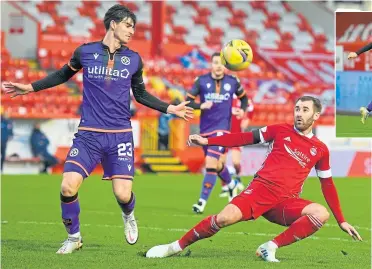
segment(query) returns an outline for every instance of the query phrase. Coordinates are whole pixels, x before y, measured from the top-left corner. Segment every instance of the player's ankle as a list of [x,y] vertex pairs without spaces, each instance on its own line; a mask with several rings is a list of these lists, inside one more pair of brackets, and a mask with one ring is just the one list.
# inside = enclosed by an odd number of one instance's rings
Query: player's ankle
[[78,238],[81,237],[80,232],[77,232],[73,234],[68,234],[68,237]]
[[172,243],[171,244],[173,249],[178,252],[182,251],[184,248],[182,248],[180,243],[178,239],[177,241],[175,241]]
[[278,243],[274,240],[272,240],[267,243],[269,247],[275,249],[279,248],[279,247]]

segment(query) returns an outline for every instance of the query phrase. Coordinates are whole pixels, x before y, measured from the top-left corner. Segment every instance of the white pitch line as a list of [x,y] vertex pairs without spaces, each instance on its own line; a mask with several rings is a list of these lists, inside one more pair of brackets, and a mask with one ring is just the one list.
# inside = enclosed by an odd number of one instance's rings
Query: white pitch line
[[[162,213],[163,216],[174,217],[196,218],[200,218],[201,216],[202,215],[192,214],[189,215],[185,214],[166,214]],[[116,215],[121,213],[116,212],[104,211],[95,211],[85,210],[84,212],[90,213],[101,214]],[[355,228],[359,230],[363,230],[372,231],[372,228],[357,226],[358,225],[354,225],[354,229]],[[329,224],[327,223],[323,226],[330,227],[334,227],[339,228],[339,225],[335,224]],[[256,220],[255,221],[255,222],[260,221],[264,221],[262,222],[270,223],[266,220],[261,218]],[[156,215],[158,216],[160,214],[154,213],[150,213],[150,215]]]
[[[260,233],[238,232],[230,232],[222,231],[218,234],[236,235],[240,235],[238,236],[245,235],[253,236],[268,237],[273,237],[277,235],[278,234]],[[139,229],[158,231],[179,232],[185,232],[189,231],[189,229],[179,228],[164,228],[156,227],[138,226]],[[337,241],[350,242],[354,242],[354,241],[350,239],[331,237],[323,237],[311,236],[310,239],[317,240],[326,240]],[[62,226],[62,223],[50,222],[25,221],[18,221],[17,224],[22,224],[49,225],[57,225]],[[80,224],[80,226],[84,227],[88,226],[92,226],[108,228],[121,228],[122,230],[123,226],[122,225],[94,224]],[[368,241],[363,241],[366,242],[370,242]]]

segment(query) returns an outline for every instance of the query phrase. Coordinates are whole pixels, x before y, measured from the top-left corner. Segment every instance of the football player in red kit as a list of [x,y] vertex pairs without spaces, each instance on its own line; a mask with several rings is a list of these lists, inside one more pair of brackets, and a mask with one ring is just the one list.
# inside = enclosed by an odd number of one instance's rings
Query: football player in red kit
[[340,228],[356,240],[362,240],[356,229],[347,222],[343,215],[335,186],[333,182],[329,160],[329,151],[326,145],[314,136],[312,132],[313,123],[320,117],[321,104],[318,99],[308,96],[303,96],[296,101],[294,111],[294,125],[286,124],[277,124],[265,127],[245,133],[234,133],[216,137],[204,138],[198,135],[189,136],[189,142],[200,146],[215,145],[226,147],[232,147],[262,143],[269,143],[267,156],[262,166],[256,173],[254,178],[246,189],[232,200],[219,214],[210,216],[204,219],[190,230],[178,240],[172,243],[153,247],[146,253],[146,257],[167,257],[179,253],[187,247],[199,240],[211,237],[223,228],[241,221],[254,220],[262,216],[271,222],[288,227],[285,231],[258,247],[256,255],[269,262],[278,262],[275,256],[277,249],[292,244],[317,232],[326,222],[330,216],[326,208],[318,203],[303,199],[300,196],[304,182],[314,166],[321,183],[321,188],[326,201],[338,223]]

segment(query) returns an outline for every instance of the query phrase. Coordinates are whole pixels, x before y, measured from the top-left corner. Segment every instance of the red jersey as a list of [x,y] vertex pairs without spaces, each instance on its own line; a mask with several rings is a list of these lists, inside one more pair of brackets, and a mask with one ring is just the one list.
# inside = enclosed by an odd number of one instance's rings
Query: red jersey
[[276,124],[259,129],[261,143],[269,142],[269,147],[266,158],[262,166],[256,173],[258,177],[254,179],[272,187],[277,191],[283,192],[292,196],[298,196],[302,191],[303,184],[314,165],[319,178],[328,178],[332,176],[329,161],[329,151],[326,145],[317,138],[311,133],[306,136],[296,130],[294,126],[289,124]]

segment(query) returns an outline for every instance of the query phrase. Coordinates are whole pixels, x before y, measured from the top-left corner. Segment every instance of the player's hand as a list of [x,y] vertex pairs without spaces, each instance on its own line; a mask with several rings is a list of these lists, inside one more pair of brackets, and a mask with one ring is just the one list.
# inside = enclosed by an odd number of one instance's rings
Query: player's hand
[[189,101],[184,101],[176,106],[174,105],[169,105],[167,111],[167,113],[176,115],[177,116],[180,118],[182,118],[187,121],[190,119],[192,119],[194,115],[193,112],[193,108],[187,106],[185,106],[191,102]]
[[211,101],[207,101],[205,102],[200,105],[200,109],[203,110],[209,109],[213,106],[213,102]]
[[5,93],[8,94],[12,94],[11,98],[13,98],[20,95],[24,95],[29,93],[34,92],[34,90],[31,84],[25,84],[9,82],[4,82],[3,84],[5,88]]
[[198,146],[203,146],[208,145],[208,139],[203,137],[199,135],[193,134],[195,135],[190,135],[188,141],[188,145],[191,146],[191,144],[200,145]]
[[355,240],[363,241],[362,240],[362,239],[358,232],[357,232],[355,228],[348,223],[346,222],[344,222],[340,224],[340,228],[347,233]]
[[240,108],[233,108],[232,113],[234,115],[239,119],[243,118],[244,114],[244,110]]
[[348,59],[351,59],[356,58],[359,56],[354,52],[350,52],[348,55]]

